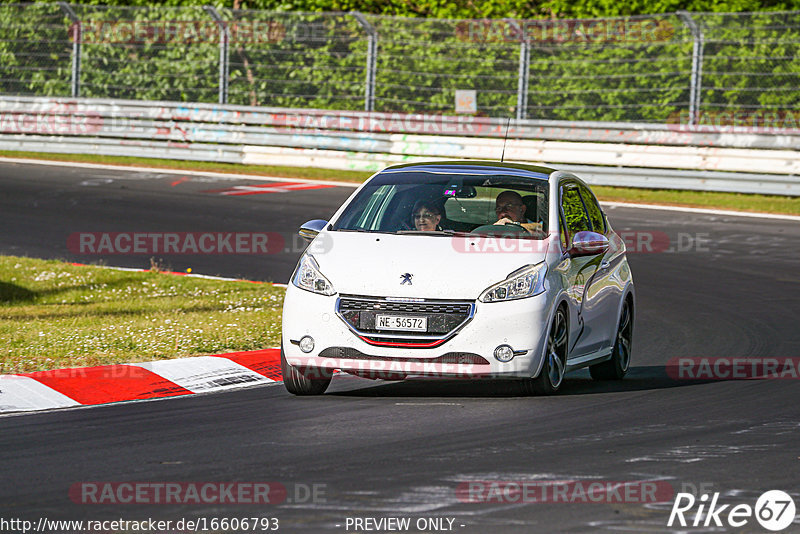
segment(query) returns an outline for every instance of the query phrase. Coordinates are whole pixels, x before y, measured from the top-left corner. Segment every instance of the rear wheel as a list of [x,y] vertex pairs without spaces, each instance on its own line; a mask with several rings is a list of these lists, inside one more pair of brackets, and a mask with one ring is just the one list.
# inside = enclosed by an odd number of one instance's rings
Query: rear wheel
[[308,371],[304,373],[289,364],[286,359],[284,353],[283,347],[281,344],[281,369],[285,388],[291,393],[295,395],[319,395],[325,392],[331,381],[330,371],[322,369],[316,370],[316,372]]
[[546,351],[541,371],[536,378],[528,379],[523,382],[523,389],[527,394],[548,395],[556,393],[560,387],[565,373],[568,335],[567,319],[564,307],[559,307],[554,315],[547,341]]
[[631,348],[633,323],[631,309],[628,299],[623,305],[616,337],[611,359],[599,364],[590,366],[590,373],[593,379],[598,380],[619,380],[623,378],[629,368],[631,357]]

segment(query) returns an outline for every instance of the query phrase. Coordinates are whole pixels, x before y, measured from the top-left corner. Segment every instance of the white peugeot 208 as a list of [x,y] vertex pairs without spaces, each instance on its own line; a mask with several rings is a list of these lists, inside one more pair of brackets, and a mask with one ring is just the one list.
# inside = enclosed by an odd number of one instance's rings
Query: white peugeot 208
[[296,395],[322,394],[329,385],[334,369],[366,378],[398,380],[410,377],[515,378],[524,393],[550,394],[558,391],[566,372],[588,366],[594,379],[622,379],[630,364],[634,314],[634,286],[622,239],[613,231],[589,186],[572,174],[544,167],[496,162],[455,161],[391,166],[373,176],[355,191],[329,221],[313,220],[301,226],[300,235],[311,241],[289,282],[283,310],[281,361],[285,387]]

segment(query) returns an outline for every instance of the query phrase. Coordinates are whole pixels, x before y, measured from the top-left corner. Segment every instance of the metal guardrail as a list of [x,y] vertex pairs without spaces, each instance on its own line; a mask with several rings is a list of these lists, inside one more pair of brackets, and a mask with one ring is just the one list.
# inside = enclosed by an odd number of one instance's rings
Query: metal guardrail
[[[162,135],[171,129],[170,135],[185,136],[192,126],[237,132],[248,126],[257,127],[259,132],[303,133],[320,131],[474,136],[493,138],[528,139],[730,148],[771,149],[795,149],[800,147],[800,122],[794,130],[736,126],[714,127],[677,124],[574,121],[516,120],[458,115],[446,115],[324,110],[151,101],[10,96],[0,96],[0,132],[11,133],[52,134],[60,127],[65,133],[97,132],[102,131],[114,136],[123,137],[134,135],[138,128],[154,128],[152,133]],[[40,122],[39,117],[56,117],[61,115],[70,117],[66,123]],[[34,125],[19,123],[27,116],[33,116]]]
[[[800,146],[798,137],[739,132],[706,132],[701,127],[681,132],[662,125],[520,121],[457,116],[326,111],[178,103],[23,97],[0,97],[0,149],[68,153],[85,153],[273,165],[315,166],[333,169],[375,171],[391,163],[437,159],[498,159],[502,152],[507,125],[509,132],[505,150],[506,160],[546,163],[580,171],[592,183],[609,185],[800,195],[800,151],[775,149]],[[762,146],[766,149],[731,147]]]

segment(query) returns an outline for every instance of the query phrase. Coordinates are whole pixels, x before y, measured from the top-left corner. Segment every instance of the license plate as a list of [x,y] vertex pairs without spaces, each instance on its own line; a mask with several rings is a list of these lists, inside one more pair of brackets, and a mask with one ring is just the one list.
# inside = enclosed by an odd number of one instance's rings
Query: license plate
[[376,329],[411,331],[427,331],[427,318],[423,317],[394,316],[392,315],[376,315],[375,322]]

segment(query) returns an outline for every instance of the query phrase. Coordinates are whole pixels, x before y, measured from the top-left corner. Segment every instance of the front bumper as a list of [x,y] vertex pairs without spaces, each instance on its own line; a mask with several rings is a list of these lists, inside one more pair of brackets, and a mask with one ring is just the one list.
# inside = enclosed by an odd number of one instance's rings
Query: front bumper
[[[547,293],[517,301],[489,303],[476,302],[474,316],[456,334],[440,345],[430,348],[377,346],[367,343],[354,333],[336,313],[336,296],[323,296],[299,289],[290,283],[287,289],[283,312],[282,345],[287,362],[294,367],[311,369],[340,370],[368,377],[397,378],[413,376],[457,378],[476,378],[529,377],[537,375],[540,369],[551,315],[551,303],[547,301]],[[510,362],[500,362],[494,358],[494,348],[504,344],[509,345],[517,353]],[[306,334],[314,339],[314,349],[308,353],[302,352],[297,344]]]

